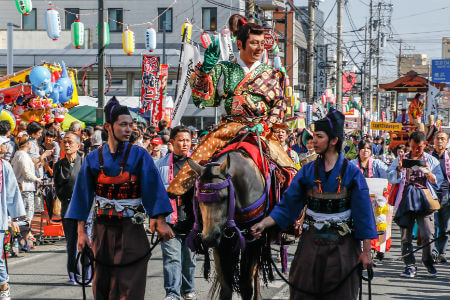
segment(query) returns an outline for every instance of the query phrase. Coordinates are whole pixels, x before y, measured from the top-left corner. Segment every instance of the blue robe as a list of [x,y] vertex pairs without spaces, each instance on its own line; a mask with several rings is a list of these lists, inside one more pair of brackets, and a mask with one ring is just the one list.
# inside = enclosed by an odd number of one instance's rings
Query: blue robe
[[[142,203],[147,213],[150,217],[154,217],[158,215],[167,215],[172,212],[171,204],[157,169],[151,157],[145,149],[137,146],[132,146],[127,163],[124,170],[139,177],[140,181]],[[95,195],[95,186],[100,169],[99,162],[99,148],[88,154],[84,160],[76,181],[71,201],[67,212],[64,218],[68,218],[86,221],[88,217]],[[110,176],[117,176],[120,172],[120,165],[124,157],[124,153],[128,143],[125,144],[121,151],[113,156],[110,152],[109,147],[106,143],[103,147],[103,157],[104,163],[103,167],[105,175]]]
[[[365,179],[360,170],[355,165],[348,163],[342,182],[344,186],[351,190],[351,213],[354,226],[353,236],[357,239],[370,239],[377,238],[377,232],[368,187]],[[306,192],[314,186],[314,162],[311,162],[300,169],[289,187],[283,195],[282,199],[275,207],[270,215],[281,229],[283,229],[290,225],[298,219],[302,210],[305,205]],[[339,176],[344,159],[344,155],[341,153],[328,179],[325,179],[325,174],[323,160],[319,157],[319,173],[322,184],[322,188],[324,192],[336,192],[338,188],[338,184],[336,178]]]
[[[373,159],[372,157],[372,165],[373,177],[371,178],[383,178],[387,179],[387,173],[388,167],[385,163],[378,159]],[[350,161],[352,163],[358,168],[358,160],[357,158]]]
[[25,209],[19,187],[14,172],[10,163],[2,159],[2,180],[0,202],[0,230],[4,231],[8,230],[8,215],[12,218],[17,218],[26,215]]

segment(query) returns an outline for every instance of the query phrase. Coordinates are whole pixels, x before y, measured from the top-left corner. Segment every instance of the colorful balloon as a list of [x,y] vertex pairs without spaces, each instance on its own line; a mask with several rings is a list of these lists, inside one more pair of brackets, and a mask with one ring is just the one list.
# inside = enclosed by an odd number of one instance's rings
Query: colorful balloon
[[53,90],[50,96],[50,97],[53,101],[54,104],[63,103],[69,101],[72,97],[74,90],[73,82],[72,81],[68,74],[64,61],[62,61],[62,74],[60,78],[55,82]]
[[37,95],[43,97],[47,94],[51,93],[52,91],[51,74],[49,70],[49,69],[44,66],[36,66],[30,71],[29,75],[29,79],[32,85],[32,91]]

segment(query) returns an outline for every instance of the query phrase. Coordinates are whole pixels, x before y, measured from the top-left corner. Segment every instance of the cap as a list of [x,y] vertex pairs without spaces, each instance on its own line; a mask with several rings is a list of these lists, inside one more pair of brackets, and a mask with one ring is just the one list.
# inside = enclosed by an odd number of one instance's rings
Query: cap
[[162,139],[158,137],[156,137],[152,139],[151,142],[153,144],[162,145],[163,143]]

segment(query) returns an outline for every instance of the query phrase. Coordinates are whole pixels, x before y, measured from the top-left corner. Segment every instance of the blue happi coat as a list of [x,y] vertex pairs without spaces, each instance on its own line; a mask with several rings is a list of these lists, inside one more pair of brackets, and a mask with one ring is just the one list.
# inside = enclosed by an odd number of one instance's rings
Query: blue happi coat
[[[371,178],[386,178],[387,180],[387,175],[388,167],[385,163],[378,159],[373,159],[372,157],[372,167],[373,177]],[[358,158],[351,160],[350,162],[359,168],[359,163]]]
[[[151,157],[145,149],[134,145],[131,150],[124,170],[139,177],[140,181],[142,203],[147,213],[150,217],[154,217],[158,215],[167,215],[172,212],[171,204],[157,169]],[[71,201],[67,212],[64,218],[68,218],[86,221],[88,217],[95,195],[95,185],[100,172],[99,159],[99,148],[88,154],[84,160],[76,181]],[[117,176],[120,172],[120,168],[128,143],[125,143],[117,153],[113,157],[106,143],[103,147],[103,158],[104,162],[103,169],[106,176]]]
[[[360,170],[355,165],[348,163],[344,176],[342,180],[344,186],[351,191],[351,214],[354,226],[354,230],[353,234],[356,239],[370,239],[377,238],[377,232],[368,187],[365,179]],[[298,219],[306,202],[307,191],[314,186],[314,162],[311,162],[300,169],[289,187],[283,195],[282,199],[275,207],[270,215],[275,221],[279,227],[283,229],[290,225]],[[341,153],[328,179],[325,178],[324,163],[322,158],[316,158],[319,162],[319,173],[323,192],[337,192],[338,187],[338,183],[336,179],[340,174],[345,155]]]

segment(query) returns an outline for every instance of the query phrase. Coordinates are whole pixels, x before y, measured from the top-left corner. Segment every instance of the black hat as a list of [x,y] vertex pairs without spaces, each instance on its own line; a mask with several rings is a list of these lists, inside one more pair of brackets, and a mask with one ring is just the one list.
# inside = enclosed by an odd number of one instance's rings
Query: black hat
[[113,96],[104,107],[105,121],[110,124],[112,124],[116,121],[120,115],[131,115],[129,111],[127,106],[122,106],[118,101],[115,96]]
[[322,119],[315,122],[314,125],[315,125],[314,130],[317,131],[324,131],[331,138],[337,137],[342,139],[344,135],[344,128],[345,116],[340,112],[330,107],[330,110],[326,117]]

